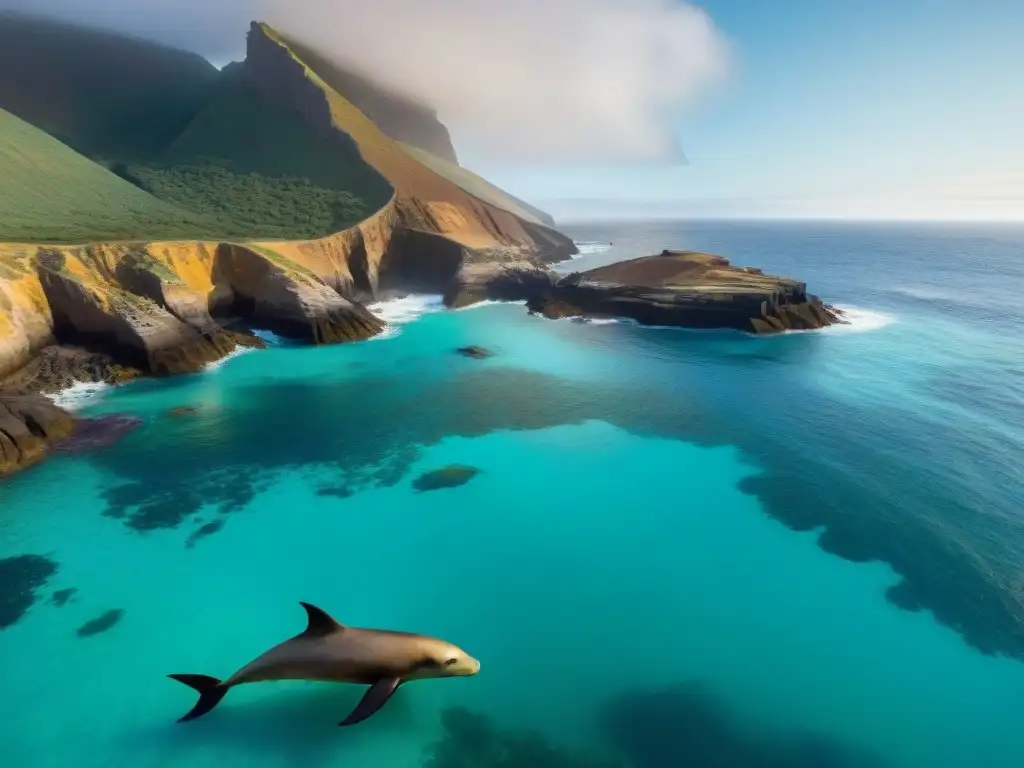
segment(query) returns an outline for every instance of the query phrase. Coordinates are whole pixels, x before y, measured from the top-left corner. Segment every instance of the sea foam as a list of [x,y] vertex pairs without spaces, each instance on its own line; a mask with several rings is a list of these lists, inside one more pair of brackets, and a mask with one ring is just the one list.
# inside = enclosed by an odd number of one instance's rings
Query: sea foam
[[75,382],[73,385],[56,393],[46,394],[48,398],[58,406],[69,411],[76,411],[93,404],[103,398],[112,385],[101,382]]

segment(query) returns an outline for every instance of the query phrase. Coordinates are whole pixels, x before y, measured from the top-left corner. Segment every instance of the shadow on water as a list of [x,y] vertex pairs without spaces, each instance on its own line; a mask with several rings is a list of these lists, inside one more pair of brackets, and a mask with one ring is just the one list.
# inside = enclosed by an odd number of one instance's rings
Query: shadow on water
[[442,734],[440,739],[426,748],[424,752],[423,768],[625,768],[621,762],[603,755],[591,755],[575,754],[548,740],[536,731],[501,730],[486,716],[463,707],[453,707],[444,711],[441,716]]
[[947,421],[880,405],[840,401],[801,376],[826,339],[810,334],[763,340],[733,334],[644,331],[628,327],[551,323],[554,332],[632,363],[597,381],[493,364],[482,367],[444,366],[430,377],[371,374],[346,380],[295,380],[237,386],[232,389],[232,407],[200,419],[168,420],[128,435],[120,444],[86,457],[118,480],[105,493],[107,512],[137,532],[195,526],[198,513],[212,505],[224,513],[238,512],[282,470],[312,465],[334,469],[322,491],[342,497],[369,487],[403,483],[419,449],[451,436],[473,437],[504,429],[538,429],[599,419],[636,434],[685,440],[703,446],[734,445],[763,473],[740,481],[741,490],[757,497],[766,513],[797,530],[824,529],[819,542],[824,550],[854,562],[877,560],[889,563],[902,579],[887,595],[894,604],[911,611],[925,608],[982,652],[1024,657],[1024,592],[1005,586],[1024,583],[1024,524],[999,496],[971,497],[957,484],[964,467],[973,466],[970,449]]
[[313,684],[288,690],[283,689],[256,701],[231,703],[229,698],[212,713],[192,722],[182,723],[173,722],[194,703],[183,695],[181,712],[168,714],[168,722],[136,731],[125,736],[124,754],[137,754],[158,750],[162,764],[198,764],[208,762],[211,754],[219,752],[242,765],[248,753],[254,762],[261,762],[269,755],[291,764],[304,766],[325,765],[334,760],[344,762],[345,752],[367,742],[381,742],[415,730],[415,698],[396,694],[385,709],[356,728],[340,728],[337,724],[355,707],[365,690],[362,686]]
[[450,708],[441,713],[442,737],[425,750],[423,768],[884,768],[887,764],[873,755],[823,735],[804,731],[775,732],[741,720],[721,699],[700,682],[690,682],[659,690],[626,691],[598,707],[598,726],[604,743],[595,745],[590,753],[572,752],[534,731],[502,729],[484,714],[461,707]]
[[661,690],[628,692],[610,701],[602,713],[602,731],[634,768],[819,768],[883,768],[886,764],[876,757],[821,735],[807,732],[774,733],[743,722],[709,689],[699,682],[689,682]]

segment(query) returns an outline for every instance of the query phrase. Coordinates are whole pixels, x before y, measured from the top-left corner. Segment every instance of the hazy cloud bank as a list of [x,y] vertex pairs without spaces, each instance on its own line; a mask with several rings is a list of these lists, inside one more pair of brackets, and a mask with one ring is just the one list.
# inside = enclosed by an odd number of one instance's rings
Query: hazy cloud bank
[[0,6],[108,27],[196,51],[213,60],[240,58],[247,21],[260,17],[351,65],[367,70],[384,84],[434,106],[461,146],[468,145],[488,155],[513,161],[545,162],[679,159],[681,154],[670,124],[726,75],[728,48],[711,19],[695,6],[673,0],[307,0],[97,0],[0,0]]

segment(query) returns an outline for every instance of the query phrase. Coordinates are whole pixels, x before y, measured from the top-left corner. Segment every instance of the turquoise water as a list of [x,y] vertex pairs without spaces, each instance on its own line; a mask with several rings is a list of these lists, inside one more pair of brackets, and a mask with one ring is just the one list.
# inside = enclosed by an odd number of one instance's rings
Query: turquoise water
[[[112,448],[56,458],[0,487],[0,558],[35,554],[57,565],[22,616],[0,631],[0,753],[6,766],[419,766],[434,753],[434,768],[595,765],[610,755],[638,768],[726,766],[1018,766],[1024,763],[1024,342],[1019,291],[1024,284],[1024,231],[1014,230],[721,224],[630,225],[572,231],[577,240],[601,244],[566,270],[667,246],[715,249],[741,262],[800,276],[826,298],[857,309],[855,328],[766,339],[536,319],[516,304],[425,314],[416,299],[386,309],[405,320],[388,339],[320,349],[284,345],[240,355],[203,374],[106,390],[82,412],[135,414],[144,424]],[[410,683],[374,718],[349,730],[336,727],[362,693],[361,687],[290,683],[242,686],[202,721],[176,725],[195,695],[164,675],[182,671],[222,677],[305,625],[299,599],[317,604],[345,623],[435,634],[458,644],[483,662],[478,677]],[[464,486],[416,494],[414,478],[453,463],[482,470]],[[124,613],[107,631],[79,638],[77,628],[113,608]],[[481,738],[493,745],[525,732],[503,759],[478,757]],[[465,344],[485,345],[495,356],[471,361],[452,352]],[[479,735],[470,716],[456,706],[487,718],[491,734]],[[50,602],[54,590],[78,590],[63,607]],[[191,417],[167,415],[183,405],[200,408]]]

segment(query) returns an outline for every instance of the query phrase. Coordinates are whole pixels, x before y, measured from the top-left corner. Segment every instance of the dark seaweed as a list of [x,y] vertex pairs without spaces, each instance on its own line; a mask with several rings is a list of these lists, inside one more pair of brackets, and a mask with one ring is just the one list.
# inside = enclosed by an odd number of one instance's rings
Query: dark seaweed
[[45,556],[35,555],[21,555],[0,560],[0,630],[13,625],[19,621],[38,599],[37,593],[58,570],[58,563]]
[[55,591],[51,597],[51,601],[55,606],[62,607],[72,600],[72,598],[76,595],[78,590],[75,588],[67,588]]
[[84,638],[100,634],[109,630],[121,621],[124,614],[124,609],[110,609],[99,616],[85,623],[76,630],[76,635],[80,638]]
[[742,722],[725,704],[704,685],[691,682],[663,690],[626,693],[612,700],[605,708],[601,717],[602,731],[630,761],[634,768],[807,768],[882,768],[885,764],[875,757],[825,736],[806,732],[783,734],[765,732]]

